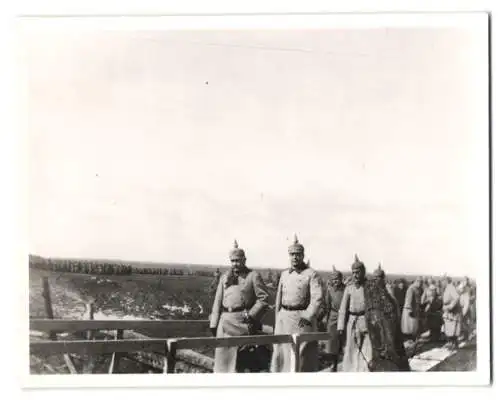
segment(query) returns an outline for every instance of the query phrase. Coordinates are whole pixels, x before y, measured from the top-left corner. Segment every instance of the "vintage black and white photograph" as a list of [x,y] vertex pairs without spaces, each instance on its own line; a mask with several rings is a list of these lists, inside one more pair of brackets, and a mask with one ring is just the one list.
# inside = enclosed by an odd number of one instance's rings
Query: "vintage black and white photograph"
[[[489,378],[489,277],[488,16],[480,14],[388,16],[364,15],[298,18],[291,17],[195,19],[167,17],[124,21],[120,19],[27,18],[18,23],[28,159],[29,209],[29,260],[26,295],[29,300],[29,375],[39,382],[56,377],[61,383],[75,375],[156,376],[166,384],[183,375],[187,382],[204,374],[232,374],[227,382],[248,373],[259,373],[254,379],[313,376],[323,382],[374,382],[388,372],[396,382],[411,382],[412,377],[457,383]],[[462,372],[460,380],[449,376],[450,372]]]

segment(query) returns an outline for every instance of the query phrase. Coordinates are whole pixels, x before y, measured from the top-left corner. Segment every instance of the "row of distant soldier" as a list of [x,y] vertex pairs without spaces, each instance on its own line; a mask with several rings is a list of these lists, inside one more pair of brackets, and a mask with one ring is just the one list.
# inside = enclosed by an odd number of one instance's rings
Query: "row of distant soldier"
[[57,272],[64,272],[88,274],[99,275],[127,275],[136,274],[159,275],[187,275],[212,276],[212,271],[195,271],[172,268],[138,267],[128,264],[117,262],[107,262],[76,260],[59,260],[47,259],[42,261],[30,261],[30,267],[45,270]]

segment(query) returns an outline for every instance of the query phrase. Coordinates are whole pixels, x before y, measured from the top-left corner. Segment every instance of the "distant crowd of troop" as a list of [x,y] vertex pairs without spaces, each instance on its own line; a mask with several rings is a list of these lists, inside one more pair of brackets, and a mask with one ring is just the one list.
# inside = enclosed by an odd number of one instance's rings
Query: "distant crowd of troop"
[[46,259],[31,257],[29,263],[30,267],[48,271],[52,271],[60,273],[67,272],[94,275],[130,275],[134,274],[153,275],[163,275],[178,276],[189,275],[204,276],[208,277],[213,275],[210,271],[198,270],[194,270],[183,268],[177,268],[173,267],[167,268],[143,266],[134,266],[128,263],[99,261],[91,260],[77,260],[55,259],[48,258]]
[[[273,330],[276,335],[323,331],[330,334],[322,357],[326,360],[329,370],[349,372],[380,371],[410,371],[406,348],[417,340],[446,341],[445,347],[456,348],[461,340],[470,340],[475,333],[475,308],[476,286],[467,278],[454,282],[450,277],[445,276],[440,280],[418,277],[410,285],[403,279],[388,281],[380,264],[369,278],[364,264],[356,255],[351,268],[351,275],[346,277],[334,267],[329,279],[325,282],[317,272],[304,261],[304,247],[295,236],[293,244],[288,247],[290,267],[282,271],[277,285],[274,306],[275,320]],[[232,267],[219,278],[209,321],[212,334],[217,337],[256,335],[263,334],[262,318],[272,306],[269,289],[259,272],[246,266],[246,254],[235,242],[229,256]],[[253,356],[248,357],[248,346],[216,348],[214,372],[245,372],[265,368],[258,360],[266,360],[266,354],[270,357],[269,372],[290,372],[292,359],[290,344],[274,344],[268,354],[262,346],[252,346]],[[299,351],[299,372],[315,372],[320,370],[320,349],[318,341],[302,342]],[[342,356],[341,369],[337,367]]]

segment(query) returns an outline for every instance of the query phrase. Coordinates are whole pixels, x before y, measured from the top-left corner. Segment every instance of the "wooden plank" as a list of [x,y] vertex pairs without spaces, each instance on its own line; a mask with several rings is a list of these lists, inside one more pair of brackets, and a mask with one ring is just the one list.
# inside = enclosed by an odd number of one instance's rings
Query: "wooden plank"
[[305,342],[316,341],[329,340],[331,339],[331,335],[330,333],[320,332],[312,332],[310,333],[302,333],[297,335],[297,344],[300,345],[300,344]]
[[111,359],[108,370],[108,374],[112,374],[114,373],[116,360],[116,354],[118,353],[113,353]]
[[125,339],[123,340],[101,340],[61,341],[39,341],[30,343],[30,353],[40,355],[49,355],[69,353],[98,354],[110,354],[114,352],[119,352],[123,353],[145,351],[159,352],[161,353],[165,351],[165,340],[159,339],[152,339],[130,340]]
[[66,365],[70,371],[71,374],[78,374],[78,372],[69,354],[65,354],[63,355]]
[[[176,358],[177,362],[182,361],[188,364],[191,364],[207,370],[213,370],[214,363],[214,359],[198,352],[194,351],[190,349],[181,349],[177,351]],[[133,331],[124,332],[124,338],[129,339],[151,339],[147,336]],[[149,353],[148,357],[156,357],[159,361],[159,356]]]
[[206,370],[213,370],[214,366],[214,359],[205,355],[189,349],[181,349],[177,350],[176,357],[177,361],[182,361],[186,363],[191,364]]
[[164,320],[160,321],[154,320],[68,320],[56,319],[52,320],[46,319],[30,319],[30,330],[38,331],[71,332],[94,330],[136,330],[147,329],[164,330],[167,336],[173,331],[190,333],[197,335],[208,332],[209,325],[208,320]]
[[[119,360],[123,353],[116,353],[116,352],[112,354],[112,356],[109,368],[108,373],[112,374],[117,372]],[[122,340],[123,338],[123,330],[117,330],[116,334],[115,335],[115,340]]]
[[253,344],[260,345],[284,343],[292,343],[292,339],[290,335],[260,335],[256,336],[240,336],[219,338],[209,337],[187,338],[168,339],[169,347],[172,343],[176,343],[176,349],[183,349],[196,348],[205,346],[212,347],[227,347],[240,346],[246,344]]

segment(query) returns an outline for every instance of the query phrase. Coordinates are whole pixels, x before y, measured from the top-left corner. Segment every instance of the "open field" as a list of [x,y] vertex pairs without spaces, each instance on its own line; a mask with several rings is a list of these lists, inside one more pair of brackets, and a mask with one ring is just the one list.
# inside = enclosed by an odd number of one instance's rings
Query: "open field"
[[58,318],[72,318],[83,314],[85,302],[94,301],[96,312],[121,316],[127,315],[140,318],[175,319],[204,319],[208,318],[211,301],[209,290],[212,278],[196,276],[163,276],[141,275],[119,276],[94,276],[86,274],[62,273],[39,271],[30,269],[30,317],[45,317],[42,294],[41,276],[48,276],[55,315]]

